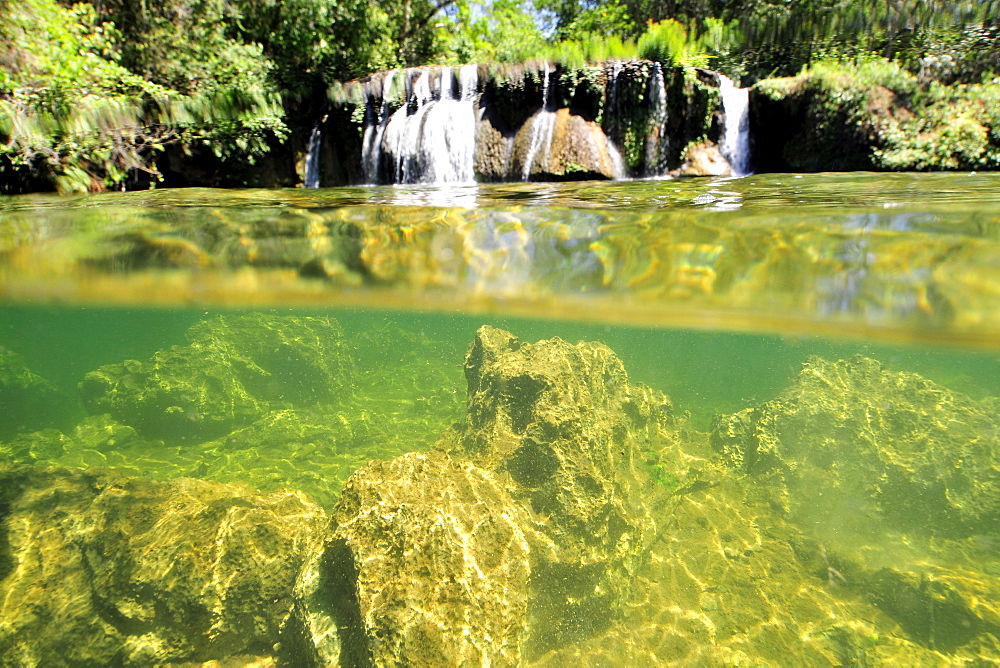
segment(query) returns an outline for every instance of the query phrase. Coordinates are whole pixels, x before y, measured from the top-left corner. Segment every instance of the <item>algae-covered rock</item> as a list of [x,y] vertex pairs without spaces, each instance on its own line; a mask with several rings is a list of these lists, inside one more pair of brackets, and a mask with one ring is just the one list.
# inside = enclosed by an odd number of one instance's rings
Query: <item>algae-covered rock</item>
[[1000,520],[1000,424],[992,403],[975,401],[912,373],[893,373],[874,360],[860,356],[832,363],[813,356],[794,381],[777,399],[730,416],[717,416],[712,425],[712,444],[731,464],[753,474],[780,473],[787,488],[787,502],[795,514],[844,523],[876,522],[875,515],[889,519],[895,526],[952,537],[994,530]]
[[[308,606],[301,625],[314,661],[398,663],[403,656],[417,663],[515,663],[599,633],[620,615],[657,524],[644,501],[658,489],[648,475],[645,457],[653,439],[664,440],[675,426],[669,401],[661,394],[629,384],[620,360],[605,345],[586,343],[571,345],[558,339],[523,345],[507,332],[483,326],[466,356],[469,399],[467,420],[440,441],[451,453],[409,454],[386,463],[374,462],[351,478],[334,509],[330,540],[303,579],[302,592]],[[335,605],[335,592],[356,592],[357,601]]]
[[517,507],[499,479],[468,462],[455,460],[440,452],[406,454],[389,462],[372,462],[350,479],[332,513],[331,531],[322,551],[306,566],[299,589],[304,611],[300,618],[307,653],[299,658],[320,665],[519,665],[525,636],[532,544],[545,544],[533,530],[524,510]]
[[83,472],[25,467],[4,467],[0,469],[0,631],[0,655],[15,665],[157,665],[171,662],[220,660],[235,656],[272,654],[282,626],[291,613],[293,585],[305,556],[316,548],[327,516],[300,493],[288,490],[262,495],[243,485],[227,485],[187,479],[158,483],[97,470]]
[[303,405],[334,401],[349,384],[349,355],[341,326],[328,318],[279,316],[254,313],[234,316],[220,316],[194,324],[188,331],[189,344],[156,352],[148,362],[129,360],[123,363],[107,365],[87,374],[80,386],[81,395],[91,413],[109,412],[115,419],[134,426],[145,435],[169,439],[211,438],[250,423],[274,405]]
[[0,439],[10,438],[20,433],[48,427],[63,426],[71,412],[71,405],[67,398],[52,384],[31,370],[26,364],[21,356],[0,346]]

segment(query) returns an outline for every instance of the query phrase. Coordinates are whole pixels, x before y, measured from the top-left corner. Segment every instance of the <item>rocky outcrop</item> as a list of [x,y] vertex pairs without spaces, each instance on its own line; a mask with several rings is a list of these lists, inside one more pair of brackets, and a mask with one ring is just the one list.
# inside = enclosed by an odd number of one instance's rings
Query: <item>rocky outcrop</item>
[[195,324],[188,332],[189,344],[159,351],[147,362],[132,360],[105,366],[86,375],[79,388],[84,401],[91,413],[109,413],[117,420],[133,426],[145,435],[160,438],[213,438],[255,421],[273,405],[308,404],[334,401],[341,390],[348,386],[348,354],[342,330],[336,322],[320,318],[279,318],[259,313],[237,316],[221,316]]
[[465,369],[469,387],[468,416],[459,440],[466,455],[484,469],[503,474],[510,482],[512,496],[548,527],[557,549],[555,562],[537,562],[533,574],[533,607],[529,612],[537,629],[544,625],[547,633],[535,639],[541,648],[585,638],[610,623],[628,596],[642,552],[655,531],[656,523],[643,501],[648,474],[642,463],[641,449],[673,426],[672,405],[663,394],[630,385],[622,363],[607,346],[593,343],[568,344],[558,338],[527,345],[503,330],[483,326],[478,332],[466,358]]
[[755,142],[754,161],[759,171],[831,171],[876,170],[893,171],[996,170],[1000,138],[997,117],[991,106],[998,90],[995,82],[947,85],[923,80],[895,62],[875,58],[824,63],[795,77],[760,80],[750,91],[750,130]]
[[293,609],[293,586],[305,557],[316,550],[326,515],[299,492],[285,491],[262,495],[243,485],[226,485],[189,479],[158,483],[98,470],[77,472],[61,469],[1,466],[0,471],[0,654],[11,665],[159,665],[167,663],[230,660],[272,662],[276,643]]
[[693,176],[729,176],[732,171],[732,167],[715,144],[708,141],[688,147],[685,161],[680,168],[673,175],[686,177]]
[[[652,438],[667,438],[676,423],[666,396],[629,384],[620,360],[601,344],[569,344],[558,339],[523,345],[507,332],[483,326],[466,356],[469,402],[467,423],[441,440],[450,453],[409,454],[387,463],[373,462],[352,477],[332,512],[331,534],[321,555],[312,561],[301,584],[306,609],[300,619],[316,661],[325,662],[352,647],[379,665],[411,660],[417,663],[515,663],[600,633],[620,615],[646,549],[653,539],[657,522],[642,500],[649,496],[651,483],[645,460]],[[356,592],[356,600],[340,603],[333,592]],[[325,630],[337,628],[336,638]]]
[[1000,611],[994,603],[1000,593],[995,548],[1000,510],[1000,430],[995,399],[977,401],[914,374],[891,372],[874,359],[859,357],[833,362],[811,357],[793,383],[773,401],[713,421],[711,442],[731,465],[773,488],[774,499],[797,524],[808,527],[820,547],[802,560],[816,573],[826,577],[831,587],[845,587],[897,622],[908,638],[921,647],[962,658],[998,656],[995,637],[1000,633]]

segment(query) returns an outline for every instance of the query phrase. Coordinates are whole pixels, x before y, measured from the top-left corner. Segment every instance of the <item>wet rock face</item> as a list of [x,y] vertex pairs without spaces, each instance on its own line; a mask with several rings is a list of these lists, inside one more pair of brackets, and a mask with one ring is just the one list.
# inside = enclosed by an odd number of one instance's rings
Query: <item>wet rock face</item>
[[278,317],[258,313],[238,316],[221,316],[195,324],[188,332],[190,344],[156,352],[148,362],[131,360],[102,367],[86,375],[79,388],[84,401],[91,413],[109,413],[117,420],[134,426],[147,436],[169,438],[212,438],[254,421],[273,405],[308,404],[333,400],[348,383],[349,358],[341,326],[328,319]]
[[461,439],[465,452],[479,467],[506,475],[514,499],[527,507],[543,523],[558,548],[555,562],[538,561],[533,576],[533,606],[529,612],[549,631],[539,644],[566,642],[590,634],[607,624],[629,591],[639,555],[651,536],[656,524],[643,503],[643,485],[649,479],[640,462],[639,446],[670,425],[671,406],[666,396],[641,387],[630,386],[623,365],[610,349],[600,343],[569,344],[557,338],[524,345],[509,333],[486,326],[478,331],[466,358],[465,370],[469,388],[468,416]]
[[994,405],[978,402],[911,373],[896,373],[885,370],[876,360],[860,357],[833,362],[811,357],[793,384],[776,399],[758,407],[714,419],[711,438],[713,445],[731,463],[754,475],[777,472],[784,478],[793,512],[830,516],[870,516],[873,512],[892,521],[896,526],[946,536],[965,536],[993,530],[1000,518],[1000,470],[997,462],[1000,429]]
[[[457,461],[440,452],[408,454],[388,462],[374,461],[351,478],[332,514],[331,532],[324,549],[307,567],[298,592],[307,613],[300,618],[313,653],[310,660],[318,664],[433,665],[518,665],[525,633],[525,612],[528,602],[531,542],[544,543],[530,528],[530,522],[494,476],[468,462]],[[336,627],[336,635],[322,633]]]
[[96,470],[84,472],[26,467],[0,467],[0,616],[0,654],[18,665],[44,665],[57,656],[70,665],[151,665],[181,661],[206,661],[244,655],[270,655],[292,608],[293,585],[306,555],[316,550],[327,519],[323,511],[293,490],[261,495],[245,486],[179,479],[169,483],[157,483]]

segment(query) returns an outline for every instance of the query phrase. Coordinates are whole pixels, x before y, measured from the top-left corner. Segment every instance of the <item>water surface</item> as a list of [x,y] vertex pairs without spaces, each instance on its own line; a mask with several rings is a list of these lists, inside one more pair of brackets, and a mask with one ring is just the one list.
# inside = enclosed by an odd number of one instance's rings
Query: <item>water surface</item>
[[[190,477],[221,484],[244,483],[264,492],[295,488],[330,512],[350,477],[372,460],[388,461],[410,452],[443,451],[460,460],[468,433],[469,347],[483,324],[513,333],[526,356],[552,338],[604,344],[621,360],[632,396],[655,396],[667,421],[643,434],[624,433],[615,482],[623,498],[642,498],[630,510],[654,527],[633,557],[634,585],[603,619],[589,618],[582,603],[577,621],[545,594],[558,628],[533,617],[525,630],[523,664],[694,662],[709,665],[854,664],[995,661],[1000,580],[1000,418],[1000,176],[992,174],[756,175],[738,179],[258,191],[168,190],[65,198],[37,195],[0,200],[0,399],[0,462],[66,471],[113,470],[159,484]],[[27,567],[15,520],[0,516],[12,538],[0,538],[0,586],[6,573]],[[0,646],[27,652],[33,628],[14,606],[2,613],[25,631],[0,636]],[[500,405],[530,402],[520,380],[499,388]],[[555,356],[549,388],[584,372]],[[560,515],[535,505],[530,513],[543,533]],[[604,416],[588,427],[567,421],[566,431],[588,439]],[[191,660],[225,659],[225,655],[177,653]],[[598,529],[583,542],[597,545],[609,529]],[[498,477],[521,471],[509,462]]]

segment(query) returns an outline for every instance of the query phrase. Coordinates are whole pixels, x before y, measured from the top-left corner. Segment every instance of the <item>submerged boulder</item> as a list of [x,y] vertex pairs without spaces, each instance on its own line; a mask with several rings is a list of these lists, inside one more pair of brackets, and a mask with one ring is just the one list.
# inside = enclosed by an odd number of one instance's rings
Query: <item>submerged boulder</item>
[[732,415],[715,417],[711,437],[714,447],[733,465],[755,475],[776,473],[783,479],[791,512],[846,524],[868,524],[885,517],[897,527],[946,536],[961,537],[995,529],[1000,518],[1000,425],[994,401],[977,401],[936,384],[916,374],[890,372],[875,360],[859,356],[834,363],[812,356],[793,383],[774,400]]
[[570,344],[558,339],[523,345],[510,333],[482,326],[465,358],[469,398],[467,420],[440,440],[446,452],[410,453],[386,463],[374,462],[352,476],[332,513],[334,519],[323,552],[307,569],[300,586],[305,608],[299,619],[312,662],[356,661],[392,664],[406,659],[415,663],[514,664],[602,632],[620,615],[657,524],[649,505],[643,503],[657,490],[647,471],[644,451],[654,438],[665,440],[675,425],[668,398],[645,388],[630,385],[620,360],[605,345],[590,343]]
[[189,344],[159,351],[147,362],[133,360],[107,365],[87,374],[79,387],[85,404],[92,413],[109,413],[117,420],[136,427],[146,436],[169,439],[214,438],[254,421],[272,407],[334,401],[349,384],[349,357],[346,341],[339,324],[329,318],[278,316],[255,313],[235,316],[220,316],[197,323],[188,330]]
[[1,466],[0,477],[0,654],[14,665],[158,665],[181,661],[202,662],[244,656],[267,660],[291,612],[293,585],[306,555],[315,550],[327,520],[324,512],[301,493],[287,490],[262,495],[245,486],[184,479],[160,483],[122,476],[107,470],[72,471],[66,469]]
[[54,385],[31,370],[20,355],[0,346],[0,405],[3,409],[0,419],[0,439],[12,437],[22,432],[63,425],[72,413],[70,401]]

